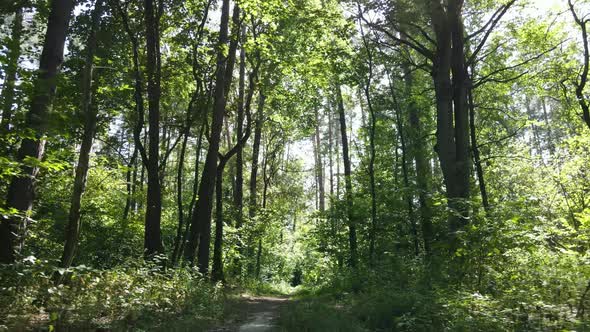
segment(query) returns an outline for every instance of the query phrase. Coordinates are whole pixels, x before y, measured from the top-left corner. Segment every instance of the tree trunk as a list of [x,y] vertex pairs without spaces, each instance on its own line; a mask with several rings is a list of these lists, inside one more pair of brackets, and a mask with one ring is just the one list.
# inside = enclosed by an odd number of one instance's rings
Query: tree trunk
[[213,259],[212,274],[212,281],[220,281],[224,280],[222,251],[223,235],[223,191],[223,172],[225,165],[225,161],[222,165],[221,161],[217,167],[216,186],[216,214],[215,235]]
[[430,208],[431,204],[429,197],[428,179],[430,178],[430,170],[429,163],[426,157],[426,149],[427,143],[424,139],[417,107],[412,95],[413,78],[407,62],[402,65],[404,76],[406,103],[409,115],[409,135],[411,148],[409,150],[415,163],[416,173],[416,182],[418,191],[419,205],[419,210],[421,221],[422,236],[424,243],[424,249],[427,256],[431,253],[431,247],[434,236],[432,226],[432,213]]
[[320,125],[319,111],[316,108],[315,113],[316,126],[315,129],[315,137],[314,135],[316,150],[316,158],[317,162],[316,165],[318,192],[319,207],[319,211],[323,213],[325,210],[325,199],[324,178],[324,174],[322,156],[321,148]]
[[473,91],[471,88],[468,90],[469,106],[469,116],[470,132],[471,144],[473,155],[474,164],[475,164],[477,178],[483,205],[485,211],[489,213],[489,202],[487,190],[484,175],[483,166],[481,162],[480,152],[479,147],[477,143],[477,137],[475,123],[475,107],[473,95]]
[[[419,243],[417,226],[414,214],[413,197],[409,182],[408,157],[408,151],[406,143],[403,123],[399,107],[396,107],[395,113],[396,115],[397,131],[401,147],[401,164],[404,187],[404,196],[406,201],[408,212],[408,216],[413,237],[414,245],[414,253],[417,257],[419,254]],[[392,96],[395,99],[394,91],[391,80],[389,83]]]
[[123,214],[123,221],[126,222],[128,221],[129,213],[133,209],[134,201],[134,190],[137,172],[136,162],[138,153],[137,151],[137,147],[134,146],[133,152],[128,165],[127,164],[126,177],[126,185],[127,193],[126,202]]
[[329,172],[330,180],[329,178],[330,188],[330,198],[331,200],[334,194],[334,180],[333,157],[333,116],[331,110],[329,110],[328,119],[328,146],[329,168]]
[[[183,180],[184,162],[190,129],[190,119],[188,119],[184,129],[183,138],[181,145],[176,179],[177,181],[177,207],[178,221],[172,257],[172,265],[175,266],[178,261],[179,250],[181,245],[182,236],[184,227],[184,213],[182,193],[183,191]],[[190,114],[192,106],[191,102],[187,110],[187,119],[191,117],[188,114]]]
[[[375,145],[375,139],[376,123],[375,112],[372,103],[370,92],[373,75],[373,54],[365,35],[362,23],[359,18],[359,25],[362,39],[367,56],[368,74],[365,84],[363,88],[366,100],[370,118],[369,135],[369,178],[371,202],[371,226],[369,240],[369,262],[372,267],[374,263],[375,246],[377,231],[377,214],[376,191],[375,171],[374,169],[376,156]],[[357,3],[360,16],[362,14],[360,3]],[[359,93],[359,101],[360,97],[360,90]]]
[[357,262],[357,246],[356,223],[354,216],[352,190],[351,167],[348,144],[346,121],[343,101],[340,84],[336,88],[340,126],[342,146],[342,153],[344,166],[345,188],[345,194],[347,205],[347,210],[349,234],[349,264],[352,268],[356,268]]
[[251,132],[250,104],[254,88],[257,72],[257,67],[250,78],[250,89],[246,106],[247,110],[247,126],[243,136],[238,136],[236,143],[225,155],[220,155],[219,163],[217,167],[216,182],[216,225],[214,247],[214,252],[212,274],[212,281],[219,281],[224,280],[223,265],[223,228],[224,224],[223,217],[223,175],[224,169],[230,159],[246,144]]
[[185,248],[185,260],[190,264],[194,264],[194,258],[195,250],[198,244],[198,267],[200,272],[205,275],[209,272],[209,256],[210,252],[212,197],[214,189],[217,170],[217,163],[221,134],[226,103],[225,92],[225,71],[227,62],[227,58],[222,51],[226,46],[228,38],[229,12],[229,0],[223,0],[221,11],[220,31],[218,43],[219,49],[217,56],[217,69],[215,89],[213,115],[210,133],[209,146],[201,179],[201,183],[199,188],[198,199],[192,218],[187,244]]
[[10,41],[8,48],[8,52],[6,61],[5,76],[3,84],[2,94],[1,98],[3,103],[2,114],[2,119],[0,125],[0,131],[5,133],[9,131],[13,113],[13,106],[15,94],[15,86],[18,67],[18,63],[21,53],[21,38],[23,30],[23,8],[19,7],[15,11]]
[[260,238],[259,237],[258,244],[256,259],[256,266],[255,273],[256,279],[260,279],[261,264],[262,246],[262,239]]
[[230,90],[233,77],[233,71],[236,60],[236,53],[241,33],[240,9],[237,3],[235,3],[233,8],[232,19],[232,29],[229,43],[229,50],[227,59],[226,63],[224,83],[224,89],[225,97],[226,99]]
[[187,239],[190,231],[190,227],[191,223],[187,221],[192,219],[192,215],[197,198],[199,185],[199,169],[202,141],[206,125],[205,126],[206,119],[202,119],[205,121],[201,125],[201,127],[197,141],[195,161],[194,179],[192,196],[188,211],[189,215],[185,224],[184,229],[177,256],[177,260],[180,260],[180,256],[184,251]]
[[[51,5],[39,68],[38,74],[34,84],[31,107],[25,121],[25,128],[31,129],[35,134],[35,138],[27,138],[22,141],[17,157],[20,162],[28,158],[40,160],[44,157],[45,138],[48,128],[47,116],[51,107],[55,94],[57,78],[63,59],[63,51],[68,27],[73,6],[73,0],[53,0]],[[0,263],[13,263],[24,242],[28,216],[31,212],[34,198],[34,182],[39,170],[39,166],[29,165],[23,165],[21,169],[23,175],[15,176],[11,179],[6,201],[6,207],[16,209],[20,215],[11,216],[3,220],[0,226]]]
[[253,145],[252,150],[252,160],[250,180],[249,187],[250,192],[249,203],[249,217],[253,219],[256,215],[257,201],[256,192],[257,194],[257,177],[259,156],[264,115],[264,110],[265,96],[261,90],[259,93],[259,103],[257,113],[257,118],[255,122],[255,128]]
[[61,258],[60,265],[63,268],[67,268],[72,264],[78,243],[80,228],[80,217],[81,201],[85,188],[89,163],[89,157],[96,129],[97,121],[97,106],[92,104],[92,89],[93,61],[97,45],[96,35],[98,30],[103,9],[103,0],[97,0],[91,16],[91,25],[87,43],[86,57],[83,71],[82,90],[82,113],[85,118],[85,122],[83,136],[78,160],[78,164],[76,168],[73,192],[70,206],[63,253]]
[[[172,257],[172,265],[175,266],[178,262],[184,240],[183,233],[185,220],[184,211],[184,207],[182,195],[183,191],[183,178],[184,164],[188,139],[190,135],[190,130],[193,123],[193,117],[191,116],[194,110],[194,104],[198,99],[201,91],[199,82],[197,78],[197,86],[192,96],[186,111],[185,119],[185,123],[182,134],[183,136],[179,157],[176,180],[177,190],[177,205],[178,221]],[[198,155],[200,150],[201,138],[201,134],[198,139],[195,169],[195,182],[197,181],[198,175]],[[196,195],[196,193],[193,189],[193,199]]]
[[[243,181],[244,183],[243,174],[243,146],[240,145],[236,154],[236,165],[235,167],[236,173],[234,197],[234,203],[237,213],[236,227],[237,229],[241,228],[243,221]],[[236,129],[236,137],[242,137],[243,133],[244,109],[245,79],[245,74],[246,58],[244,41],[245,43],[245,32],[242,32],[242,45],[240,51],[239,85],[238,90],[238,107]]]
[[161,212],[162,208],[161,193],[161,187],[159,167],[159,160],[160,110],[159,106],[160,96],[160,81],[161,73],[159,35],[159,19],[160,15],[159,8],[154,8],[154,0],[145,0],[146,49],[147,61],[146,69],[147,71],[147,76],[149,139],[149,155],[146,163],[148,184],[145,221],[144,254],[146,258],[151,258],[155,255],[163,253],[163,247],[161,237]]
[[469,215],[469,202],[470,194],[469,189],[470,169],[468,117],[466,91],[468,84],[464,50],[464,34],[461,14],[462,8],[462,0],[451,0],[445,5],[437,1],[432,0],[430,15],[435,32],[437,45],[433,58],[433,80],[434,84],[437,110],[437,142],[436,151],[438,155],[446,188],[446,193],[449,208],[454,211],[449,218],[450,248],[453,254],[460,244],[457,238],[458,232],[468,223]]

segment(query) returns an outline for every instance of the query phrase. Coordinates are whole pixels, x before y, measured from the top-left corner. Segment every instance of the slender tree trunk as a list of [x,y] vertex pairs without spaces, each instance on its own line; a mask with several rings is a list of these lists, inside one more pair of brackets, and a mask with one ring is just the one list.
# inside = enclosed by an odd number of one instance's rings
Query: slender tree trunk
[[[146,181],[146,169],[145,162],[147,159],[147,155],[144,148],[147,144],[147,130],[143,130],[143,145],[141,145],[142,149],[140,149],[140,153],[143,149],[143,153],[140,154],[141,158],[141,167],[139,185],[139,190],[143,195]],[[145,199],[143,198],[139,200],[138,206],[138,210],[143,209],[145,203]],[[143,120],[140,121],[138,125],[143,126]],[[143,102],[143,95],[142,97],[142,104]],[[140,118],[144,119],[144,116]],[[140,143],[142,142],[140,138]]]
[[[44,157],[45,138],[48,128],[47,114],[52,105],[55,93],[57,78],[63,59],[63,51],[68,27],[73,6],[73,0],[53,0],[51,5],[39,68],[38,74],[34,84],[31,107],[25,121],[25,128],[31,129],[35,134],[35,138],[27,138],[23,140],[18,152],[18,160],[22,161],[28,158],[33,158],[40,161]],[[16,209],[20,214],[3,220],[0,226],[0,263],[13,263],[16,259],[16,254],[20,253],[25,238],[28,216],[31,212],[34,198],[34,183],[40,167],[23,165],[21,170],[22,174],[11,179],[6,201],[6,207]]]
[[[396,117],[398,137],[399,137],[401,148],[401,165],[405,196],[408,212],[408,216],[413,237],[414,247],[414,253],[417,257],[419,254],[419,247],[418,230],[414,214],[413,197],[410,187],[409,176],[407,151],[408,151],[405,139],[404,127],[400,113],[399,107],[396,107]],[[392,82],[389,82],[393,94]],[[392,98],[396,98],[394,94]]]
[[[194,110],[194,105],[199,97],[200,91],[200,86],[197,82],[197,87],[193,94],[186,110],[185,123],[182,134],[183,136],[179,156],[176,180],[177,190],[177,205],[178,221],[176,235],[174,242],[174,247],[172,257],[172,264],[173,266],[177,265],[180,256],[183,238],[183,233],[185,220],[184,216],[183,189],[183,179],[184,165],[187,145],[190,134],[190,129],[193,123],[192,114]],[[195,175],[198,175],[198,155],[200,148],[200,144],[201,136],[199,139],[197,154],[197,162],[195,166]],[[195,177],[195,181],[197,181],[197,177]]]
[[23,31],[23,8],[19,7],[15,11],[12,28],[10,41],[8,45],[7,44],[8,50],[5,69],[5,76],[3,84],[2,94],[1,98],[3,103],[2,114],[2,119],[0,125],[0,132],[8,132],[9,130],[13,114],[13,106],[15,94],[15,86],[18,67],[18,63],[21,53],[21,38]]
[[265,96],[261,90],[259,93],[259,103],[257,113],[257,118],[255,124],[255,128],[253,145],[252,150],[252,160],[250,180],[249,187],[250,192],[249,201],[249,217],[253,219],[256,215],[257,201],[256,192],[257,194],[257,177],[259,156],[263,122],[264,116],[264,110]]
[[338,135],[338,127],[340,123],[339,122],[335,124],[336,129],[335,127],[334,129],[336,134],[335,144],[336,166],[336,197],[339,201],[340,200],[341,194],[341,171],[340,164],[341,166],[340,160],[341,156],[342,156],[340,152],[341,140],[342,136]]
[[216,216],[215,235],[213,259],[212,274],[212,281],[220,281],[224,280],[222,251],[223,233],[223,228],[224,224],[223,219],[223,171],[226,163],[220,163],[217,168],[216,185]]
[[[195,161],[194,180],[193,187],[193,191],[188,211],[189,211],[189,216],[187,219],[179,247],[177,260],[180,260],[180,256],[184,251],[188,236],[190,231],[190,227],[191,223],[187,220],[192,220],[192,215],[197,198],[199,185],[199,169],[202,141],[206,125],[205,124],[206,119],[202,119],[205,121],[201,125],[201,127],[197,141]],[[205,114],[208,112],[204,112]]]
[[[376,155],[375,146],[375,139],[376,123],[375,112],[372,103],[370,92],[373,75],[373,53],[365,36],[362,23],[359,18],[359,24],[362,40],[365,48],[368,68],[368,75],[363,89],[367,103],[370,118],[369,133],[369,172],[371,204],[371,227],[369,239],[369,261],[370,265],[374,264],[375,245],[377,233],[377,210],[376,195],[375,164]],[[362,14],[360,3],[357,3],[360,16]],[[361,98],[359,89],[359,99]]]
[[219,281],[224,280],[223,263],[223,229],[224,225],[223,216],[223,176],[224,168],[232,157],[246,144],[251,132],[251,126],[250,105],[257,73],[257,67],[250,78],[250,89],[246,105],[248,122],[244,135],[237,137],[236,143],[225,155],[221,155],[217,168],[216,183],[216,225],[214,247],[214,252],[212,274],[212,281]]
[[60,263],[61,268],[68,268],[72,264],[78,243],[80,228],[80,220],[81,200],[85,189],[89,164],[89,157],[96,129],[97,121],[97,106],[92,104],[92,88],[93,62],[97,44],[96,36],[103,10],[103,0],[97,0],[91,16],[91,25],[87,43],[86,57],[83,71],[82,90],[82,113],[85,119],[84,131],[75,174],[74,185],[69,212],[68,223],[66,230],[65,243]]
[[[245,32],[242,32],[242,46],[240,52],[239,84],[238,93],[238,107],[236,129],[236,134],[239,139],[243,134],[244,108],[245,80],[245,73],[246,57],[244,45],[245,39]],[[240,145],[236,154],[236,178],[235,182],[236,184],[234,194],[234,202],[237,212],[236,228],[241,228],[243,221],[243,181],[244,183],[243,174],[243,147]]]
[[260,237],[258,240],[258,245],[256,259],[256,266],[255,273],[256,279],[260,279],[261,264],[262,246],[262,240]]
[[160,83],[161,71],[160,56],[159,33],[159,19],[160,15],[159,8],[154,8],[154,0],[144,0],[146,33],[147,76],[149,139],[148,153],[149,155],[146,163],[148,183],[145,222],[144,253],[146,258],[150,258],[158,254],[163,253],[163,248],[161,236],[161,212],[162,208],[161,193],[161,187],[159,167],[159,159],[160,111],[159,105],[160,97]]
[[210,252],[212,197],[214,191],[218,156],[221,134],[226,103],[225,92],[225,74],[227,59],[223,52],[228,40],[229,10],[229,0],[223,0],[222,4],[221,13],[220,30],[218,43],[219,49],[217,56],[217,69],[215,89],[213,115],[210,133],[209,146],[201,179],[200,184],[197,204],[193,213],[187,244],[185,248],[185,259],[189,264],[194,264],[194,256],[195,250],[198,244],[198,267],[200,272],[206,275],[209,269],[209,256]]
[[135,158],[132,165],[133,169],[131,183],[131,193],[130,210],[135,214],[137,214],[138,206],[137,199],[136,201],[137,194],[136,196],[137,191],[138,167],[138,151],[137,146],[134,145],[134,151],[133,155],[135,155]]
[[329,196],[330,204],[330,213],[329,218],[331,230],[331,235],[334,236],[336,235],[336,222],[334,214],[333,204],[335,199],[334,194],[334,183],[333,150],[333,144],[334,146],[333,137],[333,113],[330,107],[328,110],[328,150],[329,164],[329,168],[330,198]]
[[332,200],[332,198],[334,194],[334,180],[333,157],[333,116],[331,110],[329,110],[328,119],[328,146],[329,168],[329,172],[330,180],[329,178],[330,188],[330,196]]
[[365,89],[365,94],[367,101],[370,119],[369,135],[370,133],[369,142],[370,155],[369,166],[369,172],[371,204],[371,230],[369,254],[371,264],[374,264],[375,245],[378,225],[377,216],[377,203],[376,190],[375,167],[376,152],[375,149],[375,138],[376,122],[375,113],[372,104],[369,89],[370,80]]
[[[428,180],[431,174],[428,159],[427,161],[425,148],[428,143],[423,139],[423,135],[419,116],[417,106],[412,96],[413,77],[407,62],[402,65],[404,76],[406,103],[409,112],[410,151],[415,162],[416,174],[416,182],[418,191],[419,207],[421,222],[422,235],[424,243],[424,248],[426,255],[431,254],[431,250],[432,242],[434,237],[432,225],[432,220],[431,203],[429,197],[430,191],[428,185]],[[392,89],[391,94],[395,93]]]
[[319,113],[316,107],[315,114],[316,124],[314,137],[315,141],[317,161],[316,166],[317,173],[319,206],[319,211],[323,213],[325,210],[325,198],[324,177],[324,173],[321,148],[320,123]]
[[342,146],[342,154],[344,166],[345,188],[345,194],[347,205],[348,224],[349,232],[349,264],[352,268],[356,268],[357,262],[357,246],[356,223],[354,216],[352,190],[351,167],[348,144],[347,133],[346,120],[342,95],[340,86],[338,85],[336,89],[340,122],[340,126]]
[[136,177],[137,173],[136,162],[138,154],[137,148],[134,146],[133,152],[128,165],[127,164],[126,177],[126,185],[127,193],[126,202],[123,214],[123,221],[127,222],[128,220],[130,211],[134,208],[134,194]]
[[[266,210],[267,202],[267,195],[269,184],[267,177],[268,153],[268,145],[265,148],[265,153],[263,163],[263,187],[262,204],[262,208]],[[263,234],[259,234],[258,239],[258,244],[256,258],[255,269],[255,273],[256,279],[260,279],[261,265],[261,259],[263,247],[262,246],[262,240]]]
[[486,212],[489,212],[489,201],[486,184],[484,176],[483,166],[481,160],[479,147],[477,143],[477,137],[475,123],[475,107],[473,95],[473,90],[469,88],[468,92],[469,104],[469,116],[470,132],[471,144],[478,183],[482,200],[482,204]]
[[[139,42],[136,36],[129,26],[128,15],[118,4],[115,8],[121,19],[124,28],[131,42],[132,50],[133,73],[134,79],[134,87],[135,115],[133,130],[133,136],[135,148],[139,153],[141,157],[141,166],[139,186],[142,192],[145,179],[145,172],[148,158],[145,148],[147,141],[147,132],[144,130],[143,141],[141,135],[144,125],[145,111],[143,95],[143,82],[139,58]],[[143,206],[143,199],[139,203],[134,202],[136,212]],[[138,183],[134,181],[134,188]]]
[[[243,146],[241,145],[237,149],[235,168],[236,172],[234,196],[234,204],[236,211],[236,229],[239,235],[241,235],[240,230],[243,225],[243,187],[244,183],[243,168]],[[238,95],[238,107],[236,129],[238,138],[243,135],[244,105],[245,83],[246,51],[245,53],[246,32],[242,27],[240,58]],[[241,261],[241,257],[243,253],[243,246],[241,241],[238,241],[237,246],[238,257],[235,260],[235,270],[237,275],[241,277],[242,266]]]
[[[172,257],[172,265],[175,266],[178,261],[179,250],[181,245],[182,236],[184,227],[184,211],[182,194],[183,190],[183,174],[184,162],[190,129],[188,122],[183,133],[183,140],[181,144],[181,147],[179,156],[177,174],[176,178],[177,182],[177,207],[178,221],[175,240],[174,241],[174,247]],[[188,113],[191,112],[189,107]]]

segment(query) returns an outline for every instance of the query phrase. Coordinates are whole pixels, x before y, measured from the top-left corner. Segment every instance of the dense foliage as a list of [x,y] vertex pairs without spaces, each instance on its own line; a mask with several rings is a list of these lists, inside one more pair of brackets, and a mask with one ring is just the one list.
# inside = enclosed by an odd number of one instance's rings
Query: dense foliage
[[460,0],[376,1],[258,0],[14,0],[0,3],[0,329],[49,328],[79,328],[204,330],[222,320],[229,310],[227,296],[237,288],[261,292],[298,287],[300,299],[287,305],[279,323],[291,331],[575,331],[590,329],[590,187],[590,114],[586,83],[590,68],[587,28],[590,8],[588,1]]

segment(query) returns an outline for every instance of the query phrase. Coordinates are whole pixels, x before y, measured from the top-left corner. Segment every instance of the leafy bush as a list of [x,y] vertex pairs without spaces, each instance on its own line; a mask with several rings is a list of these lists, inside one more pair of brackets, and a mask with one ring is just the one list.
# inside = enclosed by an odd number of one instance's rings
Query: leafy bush
[[[52,268],[46,261],[41,261],[30,256],[19,265],[1,269],[2,286],[0,297],[0,320],[5,328],[13,328],[30,326],[49,327],[61,326],[84,327],[104,327],[125,329],[131,327],[156,327],[172,318],[177,325],[189,320],[193,324],[205,324],[220,317],[223,311],[222,293],[220,288],[201,278],[191,269],[177,269],[166,271],[155,265],[131,264],[106,270],[98,270],[82,266],[65,270]],[[56,276],[62,276],[65,282],[56,286],[55,280]]]

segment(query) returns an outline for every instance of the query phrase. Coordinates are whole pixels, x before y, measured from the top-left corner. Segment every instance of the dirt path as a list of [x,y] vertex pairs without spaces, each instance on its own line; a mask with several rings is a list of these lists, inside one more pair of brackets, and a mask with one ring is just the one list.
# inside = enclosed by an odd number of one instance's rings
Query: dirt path
[[232,308],[232,314],[233,318],[228,322],[228,325],[216,328],[209,332],[224,332],[228,331],[245,332],[253,332],[278,331],[277,321],[282,307],[288,302],[288,298],[260,296],[250,296],[242,295],[234,308]]

